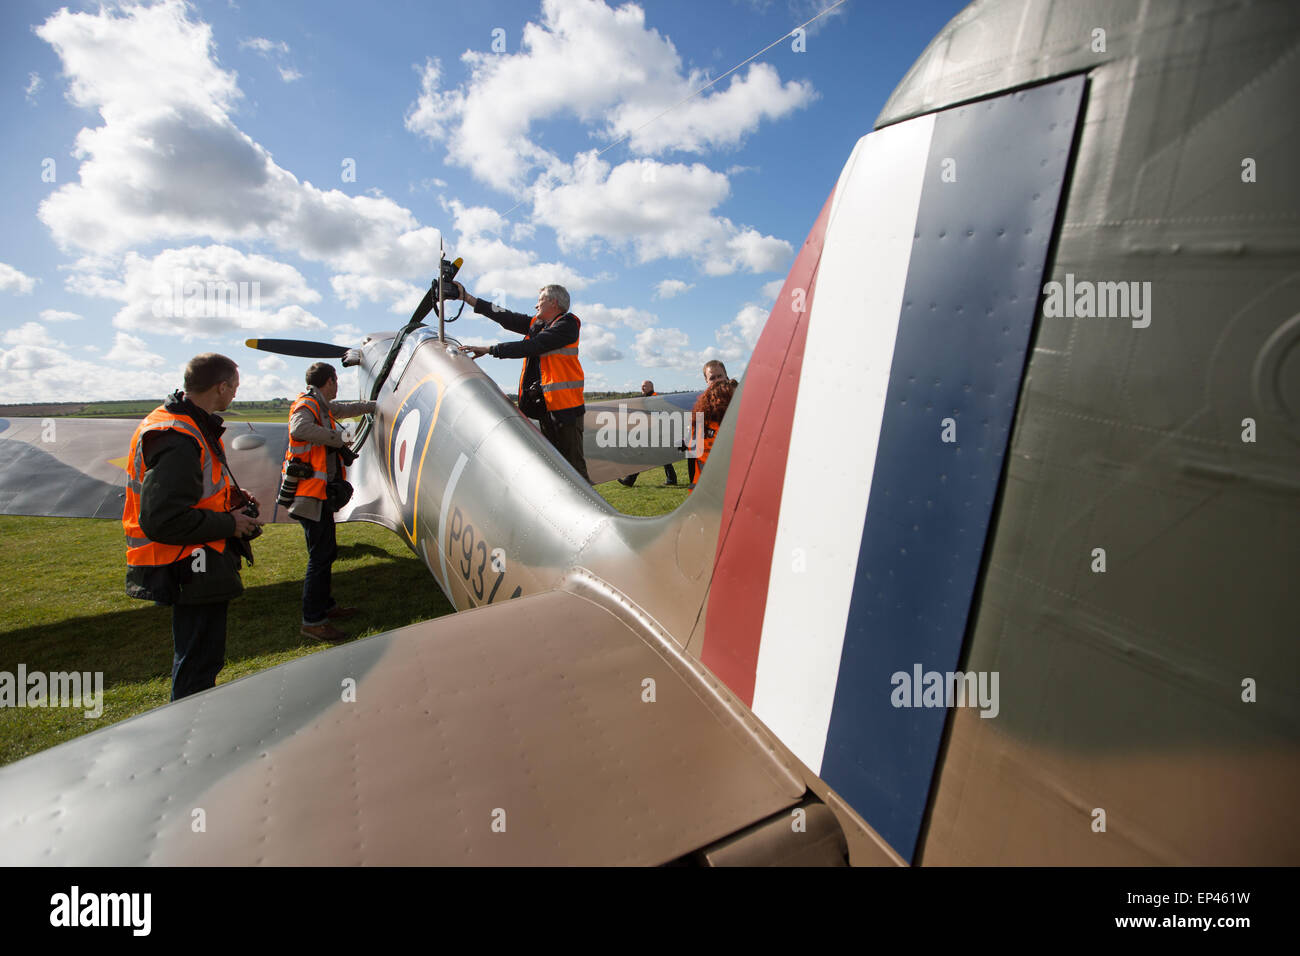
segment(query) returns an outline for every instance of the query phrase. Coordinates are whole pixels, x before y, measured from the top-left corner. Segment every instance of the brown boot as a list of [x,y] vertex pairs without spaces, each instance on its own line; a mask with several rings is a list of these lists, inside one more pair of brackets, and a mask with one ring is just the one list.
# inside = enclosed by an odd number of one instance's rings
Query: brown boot
[[348,639],[348,634],[327,622],[313,626],[302,625],[300,634],[311,639],[332,644],[338,644]]

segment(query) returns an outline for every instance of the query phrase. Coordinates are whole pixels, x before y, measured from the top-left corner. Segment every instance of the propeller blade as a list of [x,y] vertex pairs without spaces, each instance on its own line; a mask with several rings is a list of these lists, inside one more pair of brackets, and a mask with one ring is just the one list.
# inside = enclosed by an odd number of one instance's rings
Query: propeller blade
[[348,347],[326,343],[298,340],[276,339],[248,339],[245,344],[251,348],[283,355],[310,358],[342,358],[349,351]]

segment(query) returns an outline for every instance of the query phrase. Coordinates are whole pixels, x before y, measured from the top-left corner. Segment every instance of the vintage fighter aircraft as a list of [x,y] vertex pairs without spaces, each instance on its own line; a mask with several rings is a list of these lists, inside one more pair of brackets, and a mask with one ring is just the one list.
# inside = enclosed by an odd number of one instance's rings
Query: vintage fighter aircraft
[[1300,186],[1292,172],[1300,140],[1300,9],[1288,0],[1260,3],[988,0],[965,9],[931,43],[854,150],[792,266],[695,494],[673,514],[647,520],[616,514],[569,468],[476,365],[426,328],[372,336],[359,345],[364,382],[380,394],[350,517],[384,523],[411,546],[461,613],[314,654],[93,733],[0,770],[0,863],[489,863],[1228,864],[1300,862],[1293,583],[1300,561]]

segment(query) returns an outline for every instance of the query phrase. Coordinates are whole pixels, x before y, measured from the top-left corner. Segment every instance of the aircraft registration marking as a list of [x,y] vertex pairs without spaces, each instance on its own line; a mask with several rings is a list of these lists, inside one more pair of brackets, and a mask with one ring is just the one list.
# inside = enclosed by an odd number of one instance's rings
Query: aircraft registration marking
[[[466,582],[467,591],[471,591],[477,601],[489,604],[493,602],[506,575],[506,565],[504,560],[491,562],[496,579],[484,601],[486,587],[485,572],[489,565],[489,557],[495,555],[497,549],[490,549],[484,537],[476,532],[474,526],[464,519],[459,507],[453,510],[448,542],[448,551],[454,541],[461,541],[460,556],[457,561],[457,569]],[[510,597],[517,598],[522,594],[522,586],[517,586]]]

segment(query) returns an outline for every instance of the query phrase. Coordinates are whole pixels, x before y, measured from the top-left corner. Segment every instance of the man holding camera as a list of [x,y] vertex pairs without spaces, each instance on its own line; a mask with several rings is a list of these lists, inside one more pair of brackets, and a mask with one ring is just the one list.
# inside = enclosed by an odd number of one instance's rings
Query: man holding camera
[[352,491],[346,480],[346,467],[356,456],[346,445],[336,420],[375,412],[376,402],[335,402],[338,391],[337,372],[330,364],[317,362],[306,373],[307,390],[295,400],[290,413],[288,448],[286,454],[286,474],[294,459],[310,468],[310,476],[297,477],[289,512],[304,528],[309,558],[304,581],[302,636],[337,644],[348,636],[330,622],[354,616],[358,608],[338,606],[331,592],[332,563],[338,557],[334,513],[346,503]]
[[569,293],[560,285],[546,285],[539,291],[535,315],[531,316],[502,309],[483,299],[470,295],[459,282],[453,282],[453,295],[466,301],[476,312],[525,337],[523,341],[483,346],[463,346],[463,351],[477,358],[485,354],[498,358],[525,358],[519,385],[519,410],[528,417],[537,420],[542,433],[570,464],[589,482],[583,446],[584,393],[585,377],[579,358],[580,319],[568,312],[570,301]]
[[224,665],[228,602],[242,593],[240,553],[252,559],[247,540],[261,531],[256,500],[240,491],[228,467],[222,441],[223,419],[216,413],[228,409],[240,384],[237,365],[225,355],[206,353],[190,359],[184,374],[184,390],[175,392],[143,420],[133,434],[128,455],[126,497],[122,521],[127,541],[127,595],[171,606],[174,647],[171,700],[177,700],[215,685],[216,676]]

